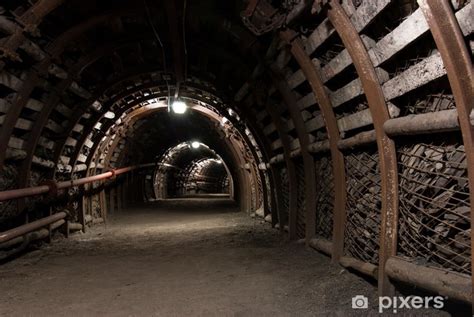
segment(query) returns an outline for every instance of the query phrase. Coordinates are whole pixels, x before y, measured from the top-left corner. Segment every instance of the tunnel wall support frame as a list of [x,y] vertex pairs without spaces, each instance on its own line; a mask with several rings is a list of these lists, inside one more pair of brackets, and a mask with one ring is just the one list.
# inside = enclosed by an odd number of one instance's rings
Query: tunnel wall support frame
[[301,154],[303,158],[304,175],[305,209],[305,239],[307,246],[315,233],[315,228],[313,224],[315,223],[315,218],[316,202],[315,198],[316,192],[316,186],[314,161],[312,155],[308,152],[309,138],[300,112],[296,103],[296,99],[286,81],[282,77],[278,69],[273,68],[271,71],[271,76],[276,87],[279,91],[287,107],[296,129],[301,151]]
[[[474,78],[472,62],[463,35],[453,11],[447,0],[431,1],[433,0],[417,0],[427,21],[436,44],[440,52],[454,96],[467,159],[467,164],[471,209],[470,217],[471,221],[471,226],[474,222],[474,209],[473,205],[474,199],[474,129],[470,119],[470,115],[474,107]],[[472,287],[471,304],[474,304],[474,276],[471,269]],[[471,229],[471,249],[474,244],[474,233]],[[474,254],[471,250],[471,264],[474,260]]]
[[332,171],[334,179],[334,198],[333,221],[333,228],[332,259],[335,263],[338,261],[343,252],[345,214],[346,194],[346,188],[344,159],[343,155],[337,146],[340,136],[331,102],[320,78],[319,71],[306,53],[301,42],[293,31],[287,30],[283,36],[287,42],[291,44],[291,53],[298,63],[310,85],[317,100],[324,119],[329,142],[329,146],[332,160]]
[[396,153],[394,141],[390,139],[383,129],[383,125],[390,117],[383,92],[373,64],[359,34],[344,10],[338,1],[332,0],[329,3],[328,17],[340,37],[350,56],[361,81],[363,89],[367,99],[374,126],[379,154],[382,194],[381,221],[379,259],[379,295],[393,295],[395,291],[394,287],[390,282],[385,271],[385,264],[388,257],[396,255],[397,240],[398,210],[399,199],[398,192],[398,170]]

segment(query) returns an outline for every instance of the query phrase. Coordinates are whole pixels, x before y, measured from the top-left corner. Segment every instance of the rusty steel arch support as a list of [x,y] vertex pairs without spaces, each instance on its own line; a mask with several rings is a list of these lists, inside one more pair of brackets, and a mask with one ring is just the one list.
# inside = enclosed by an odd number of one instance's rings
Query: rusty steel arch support
[[[78,122],[86,111],[84,111],[92,102],[96,100],[112,87],[120,84],[125,81],[134,79],[135,77],[138,78],[143,75],[155,73],[162,70],[155,67],[157,66],[149,67],[138,68],[116,77],[110,80],[94,92],[94,95],[85,102],[81,103],[80,106],[76,107],[68,125],[65,129],[65,134],[69,136],[74,127]],[[52,161],[57,163],[64,148],[67,137],[66,139],[61,140],[55,148]],[[114,96],[114,100],[118,100],[132,93],[127,90]],[[141,86],[142,89],[156,87],[157,85],[153,83],[148,83]],[[97,119],[98,121],[103,114],[104,113],[99,113]],[[79,153],[79,149],[76,149],[77,154],[72,156],[77,156]],[[83,134],[81,140],[85,141],[85,137]],[[54,170],[50,178],[54,176],[55,172]],[[111,104],[111,100],[107,100],[108,104]],[[87,128],[91,130],[95,122],[92,126]],[[85,64],[87,59],[84,59]],[[192,85],[197,87],[195,84]],[[110,105],[108,105],[107,110]]]
[[[227,144],[231,152],[234,159],[236,160],[237,166],[242,166],[237,171],[240,175],[239,179],[241,207],[244,211],[249,212],[251,211],[251,205],[246,197],[251,197],[252,193],[250,189],[250,181],[249,176],[256,178],[256,173],[247,174],[247,169],[243,168],[246,162],[239,145],[234,138],[225,138]],[[166,110],[166,107],[147,110],[137,109],[130,114],[131,116],[130,120],[125,128],[126,129],[132,126],[134,122],[149,115],[151,113]],[[217,115],[207,108],[200,106],[195,106],[193,109],[210,119],[214,121],[218,120]],[[114,151],[120,139],[118,136],[113,142],[114,142],[107,154],[108,156],[105,161],[106,165]]]
[[385,271],[385,265],[388,258],[396,254],[397,240],[398,210],[399,201],[398,192],[398,175],[396,151],[394,141],[388,137],[384,130],[383,125],[390,117],[383,92],[373,64],[363,43],[360,36],[344,10],[337,0],[330,0],[327,16],[341,39],[349,54],[359,76],[370,110],[376,135],[379,158],[381,181],[381,196],[382,200],[378,278],[379,294],[388,295],[394,293],[394,289]]
[[[263,189],[262,192],[263,198],[262,196],[262,201],[264,209],[264,214],[268,210],[270,210],[268,201],[269,199],[268,194],[266,188],[266,176],[264,171],[260,169],[257,164],[257,169],[255,172],[261,180]],[[232,116],[229,120],[236,129],[236,130],[240,132],[240,135],[244,141],[244,142],[248,147],[253,157],[258,164],[260,162],[254,158],[258,158],[257,150],[253,146],[251,141],[245,132],[240,130],[237,123]],[[262,152],[261,144],[258,143],[253,132],[251,132],[253,138],[258,145],[258,149],[263,155],[267,156],[263,150]],[[252,131],[249,125],[247,125],[247,129],[248,127],[250,131]],[[270,182],[270,186],[274,187],[273,186]],[[273,215],[272,220],[273,222]]]
[[[109,18],[124,15],[138,14],[136,10],[130,10],[130,8],[119,8],[111,12],[98,16],[96,16],[73,27],[63,33],[45,48],[46,57],[38,63],[36,67],[30,71],[17,97],[10,110],[6,115],[4,122],[0,128],[0,167],[3,167],[7,146],[15,125],[33,90],[41,81],[43,76],[45,76],[49,68],[53,63],[64,51],[68,43],[71,43],[74,38],[78,37],[92,28],[109,21]],[[42,8],[35,10],[42,13],[41,18],[55,8],[55,3],[60,4],[65,0],[42,0],[36,4]],[[70,73],[65,81],[72,81]],[[0,71],[3,67],[0,62]],[[61,88],[63,84],[59,84]]]
[[[283,223],[280,218],[282,212],[281,208],[283,207],[278,203],[280,197],[282,197],[282,191],[280,178],[278,177],[277,172],[275,167],[268,164],[271,158],[270,153],[272,153],[271,147],[268,142],[267,138],[261,135],[260,131],[258,130],[256,120],[251,116],[243,116],[244,121],[248,123],[248,126],[257,143],[258,143],[262,152],[266,166],[269,166],[269,171],[268,175],[270,186],[269,190],[270,192],[270,198],[266,192],[264,193],[266,200],[265,210],[270,210],[272,215],[272,226],[274,226],[278,223],[280,223],[279,227],[280,233],[284,233]],[[267,209],[269,205],[268,201],[270,201],[272,207],[271,209]]]
[[36,120],[31,131],[30,136],[27,141],[26,150],[27,155],[21,164],[19,178],[19,187],[25,187],[29,185],[30,171],[33,158],[36,147],[41,136],[41,133],[46,125],[50,115],[60,101],[61,96],[71,85],[75,78],[79,77],[84,69],[86,67],[95,61],[104,56],[115,51],[120,48],[131,44],[135,41],[140,41],[145,38],[141,35],[139,38],[135,38],[130,41],[129,39],[125,40],[121,39],[120,41],[112,43],[108,43],[98,48],[91,53],[80,59],[68,73],[68,77],[59,83],[55,90],[55,92],[47,99]]
[[300,39],[295,36],[294,32],[289,30],[284,33],[287,42],[291,43],[291,52],[293,56],[298,63],[306,79],[309,83],[315,96],[324,119],[329,142],[332,161],[332,169],[334,180],[334,199],[333,222],[333,241],[332,258],[333,262],[338,262],[340,257],[343,255],[344,229],[346,216],[345,212],[346,198],[346,185],[345,174],[344,157],[338,146],[340,135],[335,116],[330,99],[321,79],[319,66],[314,64],[306,52]]
[[[102,118],[105,112],[109,110],[117,101],[121,99],[145,89],[149,89],[161,87],[157,82],[148,82],[139,86],[135,86],[125,91],[115,95],[103,106],[103,110],[99,113],[95,113],[89,121],[90,123],[85,127],[74,153],[70,156],[72,159],[70,163],[74,165],[82,147],[88,136],[97,122]],[[69,136],[73,128],[78,122],[85,111],[82,111],[88,104],[97,99],[109,89],[118,85],[127,80],[131,80],[145,74],[140,72],[141,73],[134,73],[130,76],[122,77],[115,81],[110,82],[97,91],[86,103],[83,103],[84,107],[78,107],[67,129],[65,134]],[[119,117],[130,108],[151,98],[163,97],[165,95],[159,93],[140,98],[115,112],[117,118]],[[66,138],[57,148],[54,157],[54,162],[58,161],[59,157],[62,152]],[[207,103],[207,101],[199,97],[194,96],[186,91],[183,91],[183,96],[195,99],[205,103]],[[198,85],[193,84],[192,87],[200,89],[204,91],[207,87],[201,87]],[[115,122],[110,121],[105,124],[106,129]],[[149,68],[147,74],[155,73],[160,71],[150,71]],[[163,82],[162,89],[167,89],[166,85]],[[242,135],[246,134],[240,131]],[[235,123],[234,127],[238,127]]]
[[[76,163],[81,150],[89,135],[98,121],[102,118],[104,113],[109,110],[119,100],[129,95],[139,92],[144,89],[162,87],[154,82],[136,87],[116,96],[107,102],[107,106],[103,106],[104,110],[100,113],[96,114],[89,120],[90,124],[86,125],[80,139],[78,141],[74,152],[70,157],[70,164],[72,167],[72,174]],[[115,112],[117,118],[121,117],[123,113],[124,113],[135,106],[150,99],[155,98],[165,97],[166,95],[162,93],[149,95],[136,99],[125,107],[120,108],[119,110]],[[206,103],[207,101],[199,97],[194,96],[184,90],[181,94],[184,97],[191,98]],[[105,131],[114,124],[114,121],[108,121],[100,131]],[[69,127],[67,135],[69,136],[73,126],[77,123],[81,116],[76,116],[76,119],[73,124]],[[240,132],[241,135],[246,134],[241,131]],[[58,163],[56,159],[54,163]],[[233,126],[237,128],[237,125]]]
[[[288,223],[289,238],[292,240],[296,239],[297,193],[297,177],[295,164],[291,157],[291,153],[290,140],[287,131],[285,128],[284,123],[281,119],[280,115],[275,111],[276,109],[275,105],[271,105],[269,100],[265,102],[265,110],[269,113],[271,118],[280,137],[283,148],[283,154],[287,169],[289,184],[289,202],[288,219],[284,216],[281,207],[283,206],[282,195],[277,197],[277,203],[280,208],[278,208],[281,233],[283,232],[285,223]],[[271,173],[276,174],[275,167]],[[281,176],[275,175],[278,179]],[[281,191],[281,182],[279,185]]]
[[[237,160],[239,166],[244,166],[246,162],[245,157],[241,154],[245,151],[235,150],[242,147],[238,146],[241,142],[244,147],[246,142],[250,142],[243,136],[241,141],[231,138],[226,138],[229,148]],[[243,198],[252,196],[251,192],[246,193],[250,188],[250,179],[244,175],[248,171],[242,168],[238,172],[242,174],[240,178],[242,180],[239,185],[246,183],[240,189],[242,194],[241,197],[241,205],[245,211],[251,211],[251,205],[247,206],[247,201]],[[143,108],[133,110],[129,115],[132,116],[127,120],[123,130],[127,129],[136,121],[149,113],[158,109],[151,110]],[[142,99],[138,99],[124,107],[120,109],[118,118],[123,113],[144,101],[150,99],[157,97],[162,97],[165,95],[161,95],[151,95],[147,96]],[[192,108],[214,121],[219,121],[217,114],[207,108],[196,105]],[[107,152],[105,160],[105,164],[107,165],[117,146],[121,138],[115,138]],[[254,180],[260,176],[259,172],[251,169],[249,176]],[[186,98],[193,98],[202,102],[207,102],[197,97],[183,92],[181,95]],[[94,146],[91,150],[92,153],[96,153],[100,142],[96,142]],[[113,125],[112,120],[105,125],[106,130]],[[233,125],[241,135],[245,134],[237,128],[237,125]],[[90,159],[93,155],[89,155],[86,164],[89,165]],[[76,162],[77,156],[72,158],[72,162]],[[252,155],[253,160],[258,161],[257,157]],[[81,142],[78,146],[80,148],[85,142]],[[89,130],[83,135],[87,135],[91,132]],[[144,87],[136,87],[136,89],[140,90]],[[95,120],[91,126],[92,128],[95,124]],[[246,144],[250,149],[253,147]],[[257,181],[254,182],[257,186]]]
[[[308,148],[310,143],[309,136],[305,126],[304,121],[298,108],[296,97],[282,76],[275,67],[272,67],[271,72],[271,76],[275,86],[280,93],[287,107],[296,130],[300,145],[301,154],[303,159],[305,191],[305,241],[308,246],[310,241],[314,236],[315,234],[315,230],[316,196],[316,188],[315,169],[313,156],[309,153]],[[287,37],[282,34],[281,36],[283,40],[287,41]]]
[[[474,72],[469,50],[466,45],[462,32],[449,2],[445,0],[432,1],[430,0],[417,0],[427,21],[436,44],[439,50],[455,100],[467,161],[467,167],[469,183],[471,210],[470,214],[471,222],[471,227],[474,222],[474,206],[473,208],[474,196],[474,128],[470,120],[470,115],[474,107]],[[474,233],[471,229],[471,263],[474,263],[474,253],[472,253],[472,247],[474,244]],[[473,289],[473,294],[470,302],[474,305],[474,276],[471,270],[471,274]]]

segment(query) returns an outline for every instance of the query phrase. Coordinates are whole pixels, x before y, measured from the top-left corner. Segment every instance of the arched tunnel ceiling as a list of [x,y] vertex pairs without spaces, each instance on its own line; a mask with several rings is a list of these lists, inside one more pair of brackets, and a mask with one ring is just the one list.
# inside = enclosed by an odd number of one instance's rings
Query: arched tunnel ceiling
[[[184,62],[176,60],[173,54],[173,47],[178,39],[173,39],[169,24],[176,23],[179,28],[183,22],[186,37],[183,43],[177,43],[182,47],[186,46],[187,59],[184,65],[178,66],[204,79],[214,80],[219,77],[218,83],[222,89],[238,89],[256,64],[251,52],[257,44],[254,37],[239,23],[238,16],[239,8],[243,5],[237,1],[191,1],[187,3],[185,17],[183,16],[184,2],[162,1],[154,1],[144,2],[139,5],[134,1],[124,0],[122,1],[67,1],[49,13],[47,17],[39,26],[43,40],[40,45],[51,48],[55,62],[64,67],[75,64],[85,56],[89,56],[90,60],[78,70],[86,89],[94,89],[100,82],[131,64],[136,67],[150,65],[168,66],[167,70],[172,72],[176,65]],[[20,11],[21,5],[11,3],[11,8]],[[166,18],[174,13],[176,21],[171,22]],[[154,34],[152,26],[156,29]]]
[[[224,3],[213,1],[186,3],[186,8],[178,6],[172,1],[144,3],[138,6],[133,1],[123,1],[111,3],[89,1],[85,3],[57,1],[38,5],[44,7],[45,19],[35,22],[38,24],[35,41],[28,41],[28,47],[20,47],[18,55],[12,56],[11,77],[18,78],[16,67],[24,68],[28,64],[38,64],[39,73],[47,76],[47,80],[31,77],[21,91],[12,94],[11,87],[5,87],[6,100],[12,99],[10,103],[15,110],[6,114],[2,128],[4,144],[0,162],[6,159],[26,156],[22,170],[29,170],[32,162],[48,166],[59,160],[68,144],[76,148],[68,153],[73,157],[79,155],[77,145],[86,141],[87,132],[101,116],[87,110],[92,103],[93,108],[97,98],[102,98],[101,103],[107,103],[106,95],[115,84],[126,80],[126,84],[134,86],[141,81],[142,74],[154,69],[168,71],[161,80],[170,92],[178,77],[186,76],[185,81],[191,77],[212,81],[222,98],[231,100],[236,91],[248,77],[255,64],[254,54],[260,45],[254,36],[242,26],[236,14],[243,5],[237,1]],[[48,104],[39,114],[40,118],[29,133],[24,134],[18,139],[11,140],[7,135],[16,130],[15,123],[20,117],[33,118],[39,116],[30,110],[37,111],[44,103]],[[4,6],[6,14],[2,30],[7,35],[18,30],[9,21],[29,8],[28,4],[6,2]],[[180,27],[183,21],[183,28],[179,34],[184,43],[176,43],[174,27]],[[173,46],[179,46],[187,51],[185,58],[175,55]],[[28,150],[24,151],[6,148],[8,140]],[[20,186],[28,184],[29,172],[20,177]],[[30,101],[20,100],[19,95],[30,95]],[[71,134],[66,144],[62,144],[65,135]],[[175,14],[176,21],[166,18]],[[181,68],[182,75],[175,71],[176,67]],[[66,157],[66,164],[75,162]],[[108,110],[106,105],[101,113]]]
[[198,141],[209,145],[224,157],[229,158],[230,156],[225,143],[222,139],[225,135],[219,135],[216,131],[214,126],[216,123],[211,121],[202,115],[193,111],[183,116],[178,116],[165,110],[151,115],[141,120],[138,127],[134,129],[133,136],[128,140],[129,144],[129,155],[136,153],[140,154],[132,156],[136,163],[147,162],[151,162],[161,156],[163,152],[177,143],[188,141]]

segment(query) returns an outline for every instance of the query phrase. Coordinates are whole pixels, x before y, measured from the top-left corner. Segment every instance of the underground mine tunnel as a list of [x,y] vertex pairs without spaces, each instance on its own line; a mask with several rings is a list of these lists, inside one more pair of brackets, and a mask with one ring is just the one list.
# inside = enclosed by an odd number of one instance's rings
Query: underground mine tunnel
[[473,292],[471,220],[474,216],[470,201],[474,171],[473,85],[474,15],[471,0],[160,0],[0,0],[0,316],[344,316],[386,313],[443,316],[472,315]]

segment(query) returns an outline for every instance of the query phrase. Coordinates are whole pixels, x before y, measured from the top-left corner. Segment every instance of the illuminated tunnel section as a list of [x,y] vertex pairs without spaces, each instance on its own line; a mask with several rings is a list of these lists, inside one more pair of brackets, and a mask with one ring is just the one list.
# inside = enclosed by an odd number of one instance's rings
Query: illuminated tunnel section
[[220,155],[205,144],[198,141],[191,141],[181,143],[167,150],[159,160],[154,180],[155,198],[160,199],[182,197],[201,196],[211,194],[218,196],[233,198],[233,177],[227,165]]
[[[133,197],[126,197],[133,201],[146,201],[165,198],[201,194],[225,194],[234,199],[244,211],[251,212],[262,209],[267,195],[264,185],[269,179],[264,167],[263,156],[252,134],[236,111],[232,109],[211,93],[212,87],[207,84],[207,90],[203,89],[202,81],[194,86],[192,82],[180,88],[179,100],[168,97],[168,92],[159,81],[152,85],[136,85],[115,93],[108,91],[108,96],[118,94],[115,103],[102,104],[103,97],[94,102],[101,114],[85,139],[81,148],[69,146],[73,141],[66,142],[56,174],[58,178],[70,175],[92,175],[120,166],[156,163],[155,169],[150,168],[136,173],[132,184],[135,188]],[[86,213],[94,213],[94,207],[87,208],[91,205],[99,205],[100,197],[91,197],[96,203],[84,202]],[[176,113],[175,100],[184,106],[183,113]],[[76,151],[77,158],[73,164],[69,158],[71,151]],[[193,141],[200,143],[197,149],[192,148]],[[180,151],[180,145],[194,151]],[[164,178],[157,182],[157,178]]]

